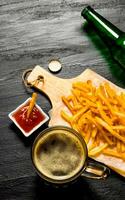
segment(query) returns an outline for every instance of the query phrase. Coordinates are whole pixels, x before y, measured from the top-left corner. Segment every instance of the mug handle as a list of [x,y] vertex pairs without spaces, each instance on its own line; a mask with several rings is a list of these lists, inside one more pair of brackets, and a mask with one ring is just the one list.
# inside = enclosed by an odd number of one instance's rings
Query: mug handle
[[82,173],[81,176],[94,179],[104,179],[108,177],[110,173],[110,169],[104,165],[96,161],[91,159],[92,160],[88,159],[87,165],[85,169]]

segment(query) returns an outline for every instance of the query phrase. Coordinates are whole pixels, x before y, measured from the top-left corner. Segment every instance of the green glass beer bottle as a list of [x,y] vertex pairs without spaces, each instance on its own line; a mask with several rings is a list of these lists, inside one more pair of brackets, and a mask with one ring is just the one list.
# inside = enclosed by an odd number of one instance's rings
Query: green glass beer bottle
[[125,68],[125,32],[124,32],[120,30],[110,22],[103,17],[92,8],[89,5],[82,10],[81,15],[86,19],[88,23],[90,23],[96,32],[102,39],[105,43],[109,49],[113,57],[121,66]]

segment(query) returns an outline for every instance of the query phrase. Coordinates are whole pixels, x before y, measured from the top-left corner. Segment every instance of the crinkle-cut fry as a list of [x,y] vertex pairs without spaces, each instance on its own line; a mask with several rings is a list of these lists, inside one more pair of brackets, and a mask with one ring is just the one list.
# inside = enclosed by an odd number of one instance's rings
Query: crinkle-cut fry
[[101,153],[104,149],[108,147],[108,144],[101,144],[101,145],[96,147],[88,152],[88,155],[91,156],[96,156]]
[[67,106],[71,113],[74,113],[73,107],[71,105],[66,98],[67,97],[62,96],[62,100],[66,106]]
[[119,154],[115,149],[105,149],[101,152],[106,155],[115,157],[119,158],[123,160],[125,160],[125,154],[120,152]]
[[99,110],[100,114],[102,118],[103,119],[110,125],[112,125],[112,121],[106,114],[103,110],[103,107],[101,103],[100,102],[99,100],[97,103],[97,106]]
[[112,127],[108,125],[105,121],[98,117],[95,117],[96,121],[97,122],[106,129],[115,137],[122,141],[124,144],[125,142],[125,137],[124,137],[120,135],[115,131],[111,128]]
[[62,110],[61,109],[61,113],[60,113],[62,118],[69,123],[71,123],[72,119],[72,116],[70,116],[66,113],[68,112],[66,112]]
[[93,118],[89,115],[87,115],[87,117],[92,123],[96,125],[96,126],[102,134],[102,136],[106,142],[110,145],[114,144],[113,143],[105,133],[105,132],[101,126],[96,122],[94,118]]

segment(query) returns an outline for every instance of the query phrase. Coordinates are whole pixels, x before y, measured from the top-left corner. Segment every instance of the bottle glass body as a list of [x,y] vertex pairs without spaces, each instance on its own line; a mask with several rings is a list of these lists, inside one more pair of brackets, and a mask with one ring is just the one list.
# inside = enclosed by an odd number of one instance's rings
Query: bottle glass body
[[110,22],[103,17],[92,8],[89,6],[86,7],[86,8],[82,10],[81,15],[90,23],[97,33],[101,38],[107,46],[109,49],[113,58],[125,68],[125,34],[124,32],[120,30]]

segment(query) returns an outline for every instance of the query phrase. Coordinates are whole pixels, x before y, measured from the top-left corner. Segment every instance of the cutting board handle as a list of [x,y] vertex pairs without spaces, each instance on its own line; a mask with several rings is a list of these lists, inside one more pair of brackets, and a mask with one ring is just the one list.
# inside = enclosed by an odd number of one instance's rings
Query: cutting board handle
[[[45,94],[49,99],[53,108],[59,101],[61,96],[68,93],[66,92],[69,92],[69,87],[70,83],[69,83],[68,79],[63,79],[55,76],[51,74],[44,69],[38,65],[31,71],[31,72],[29,76],[27,78],[27,83],[31,85],[39,90]],[[39,79],[41,76],[41,80]]]

